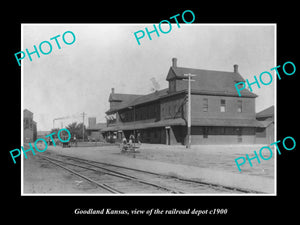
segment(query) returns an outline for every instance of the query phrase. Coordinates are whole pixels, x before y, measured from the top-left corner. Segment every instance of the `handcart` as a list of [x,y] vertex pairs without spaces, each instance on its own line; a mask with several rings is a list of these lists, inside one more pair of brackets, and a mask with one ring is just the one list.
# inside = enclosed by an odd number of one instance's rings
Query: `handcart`
[[139,149],[141,145],[140,143],[122,143],[121,142],[120,147],[121,152],[129,152],[138,153],[140,152]]

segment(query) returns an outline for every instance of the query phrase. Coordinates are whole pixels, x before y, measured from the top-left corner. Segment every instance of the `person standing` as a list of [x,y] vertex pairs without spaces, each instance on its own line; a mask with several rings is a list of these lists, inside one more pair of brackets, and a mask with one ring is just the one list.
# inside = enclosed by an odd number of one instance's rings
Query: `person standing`
[[77,140],[75,135],[74,134],[73,140],[75,144],[76,148],[77,146]]
[[139,132],[137,135],[137,143],[140,144],[141,144],[141,137]]

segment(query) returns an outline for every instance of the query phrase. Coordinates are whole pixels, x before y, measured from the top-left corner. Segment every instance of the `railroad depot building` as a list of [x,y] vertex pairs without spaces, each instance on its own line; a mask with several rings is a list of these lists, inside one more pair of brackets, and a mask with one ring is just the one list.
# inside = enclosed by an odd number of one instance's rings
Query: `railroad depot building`
[[256,143],[256,129],[260,127],[263,128],[262,124],[256,120],[255,105],[255,98],[258,96],[246,89],[242,90],[242,97],[239,97],[234,85],[239,82],[245,81],[238,71],[238,66],[234,65],[233,71],[229,72],[177,67],[177,59],[173,57],[171,66],[166,77],[169,84],[168,88],[145,95],[136,95],[115,93],[113,87],[109,97],[110,109],[106,112],[107,126],[101,130],[104,137],[110,136],[114,136],[116,141],[120,141],[124,136],[128,139],[131,134],[140,134],[140,139],[142,143],[158,143],[172,145],[179,144],[186,145],[188,140],[187,135],[187,105],[188,83],[184,74],[192,74],[196,75],[191,83],[191,138],[192,144],[224,144],[245,143],[249,144]]

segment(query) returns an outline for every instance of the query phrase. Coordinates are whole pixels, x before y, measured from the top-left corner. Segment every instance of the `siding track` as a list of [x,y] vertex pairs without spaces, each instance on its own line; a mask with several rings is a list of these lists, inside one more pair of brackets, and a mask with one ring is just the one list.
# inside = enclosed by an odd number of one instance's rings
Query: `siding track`
[[86,180],[102,189],[101,193],[124,194],[169,194],[199,194],[203,193],[207,194],[212,193],[218,194],[229,193],[233,194],[254,193],[259,193],[253,191],[213,184],[200,181],[181,178],[164,174],[153,173],[153,172],[105,163],[69,156],[56,154],[51,157],[43,155],[39,157],[69,172]]

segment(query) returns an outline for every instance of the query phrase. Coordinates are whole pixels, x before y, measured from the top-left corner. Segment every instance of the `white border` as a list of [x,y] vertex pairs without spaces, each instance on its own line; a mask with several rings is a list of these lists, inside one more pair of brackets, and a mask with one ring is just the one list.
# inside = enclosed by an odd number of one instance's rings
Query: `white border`
[[[24,126],[23,121],[24,112],[23,114],[24,107],[23,98],[23,94],[24,90],[23,86],[24,78],[23,80],[24,72],[23,66],[23,62],[21,59],[21,144],[20,148],[21,154],[21,196],[26,195],[23,191],[24,189],[24,181],[23,177],[24,173],[23,169],[24,163],[23,151],[21,150],[21,146],[24,146],[23,139],[24,141]],[[21,24],[21,49],[24,49],[23,34],[23,24]]]
[[[23,169],[24,161],[23,153],[21,150],[21,196],[171,196],[175,197],[180,196],[277,196],[277,150],[274,159],[274,193],[258,194],[210,194],[102,194],[88,193],[84,194],[70,193],[48,193],[44,194],[40,193],[32,194],[24,193],[24,181],[23,177],[24,173]],[[274,67],[278,66],[277,65],[277,23],[228,23],[224,24],[214,23],[205,23],[201,24],[199,23],[194,23],[192,24],[179,24],[182,26],[198,25],[203,26],[274,26]],[[41,24],[31,23],[21,23],[21,50],[24,47],[23,42],[23,27],[27,25],[38,25],[36,26],[52,25],[56,26],[63,25],[74,25],[78,26],[83,25],[83,26],[87,25],[92,26],[106,25],[111,26],[118,25],[148,25],[152,23],[139,23],[121,24],[115,23],[111,24],[103,23],[99,23],[95,24],[91,23],[75,23],[61,24],[45,23]],[[24,72],[23,67],[23,61],[21,61],[21,142],[23,145],[23,111],[24,107],[23,102],[23,76]],[[275,113],[274,124],[274,141],[278,140],[277,139],[277,79],[273,79],[275,80],[274,89],[274,109]]]

